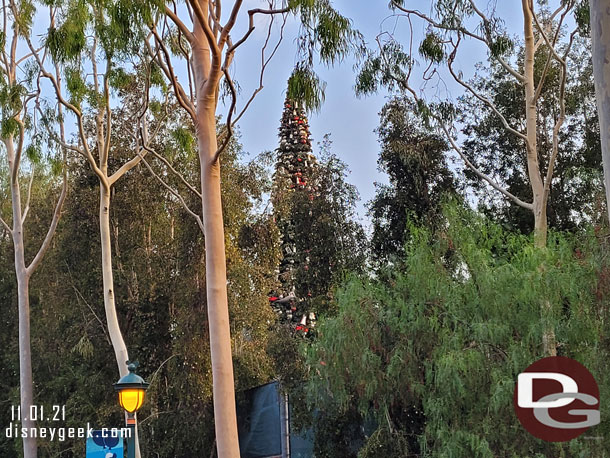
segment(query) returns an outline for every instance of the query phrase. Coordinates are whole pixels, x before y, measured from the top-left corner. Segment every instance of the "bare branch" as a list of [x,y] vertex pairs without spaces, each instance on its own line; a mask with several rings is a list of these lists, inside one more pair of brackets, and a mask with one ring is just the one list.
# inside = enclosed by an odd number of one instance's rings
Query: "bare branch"
[[2,217],[1,215],[0,217],[0,224],[5,228],[8,233],[12,235],[13,232],[9,225],[6,222]]
[[456,82],[466,89],[476,98],[487,105],[500,119],[506,130],[528,143],[528,138],[526,135],[512,127],[504,116],[490,99],[478,93],[471,85],[467,83],[457,74],[453,68],[453,64],[460,41],[458,38],[458,42],[454,45],[454,49],[448,60],[448,68],[452,76]]
[[533,209],[533,204],[525,202],[518,198],[498,184],[498,183],[475,166],[466,156],[461,148],[457,144],[445,125],[441,121],[440,125],[446,137],[449,141],[453,150],[456,151],[465,163],[475,174],[488,183],[495,189],[507,197],[521,207],[531,210]]
[[224,68],[223,72],[227,81],[229,85],[232,97],[232,101],[229,110],[227,118],[226,127],[226,132],[225,137],[222,144],[215,153],[213,158],[212,163],[215,163],[218,159],[220,155],[226,148],[230,141],[233,134],[232,127],[232,119],[233,113],[235,109],[237,96],[236,90],[227,68]]
[[236,0],[234,4],[229,18],[226,24],[222,28],[219,39],[218,44],[219,48],[222,49],[226,42],[230,32],[235,24],[238,15],[243,3],[243,0]]
[[[558,54],[554,47],[540,23],[537,15],[535,12],[532,4],[528,2],[528,6],[537,28],[539,31],[543,40],[556,60],[561,63],[563,62],[563,58]],[[560,24],[571,9],[573,5],[570,5],[562,15],[562,20],[561,18]]]
[[188,39],[189,43],[193,43],[194,39],[193,35],[189,29],[186,26],[179,18],[175,12],[173,11],[166,5],[165,8],[165,15],[170,18],[177,27],[180,33],[181,33]]
[[234,51],[247,40],[254,30],[255,29],[254,22],[254,14],[263,14],[272,15],[288,13],[290,10],[289,8],[273,9],[265,10],[260,8],[256,8],[248,11],[249,19],[249,27],[245,35],[232,46],[228,49],[228,53]]
[[31,170],[27,193],[26,204],[23,212],[22,219],[22,224],[24,223],[27,217],[29,211],[31,199],[31,193],[33,182],[35,172],[35,168],[33,165]]
[[109,345],[111,345],[111,341],[109,335],[107,334],[107,330],[105,325],[95,312],[91,306],[84,297],[80,290],[75,286],[71,271],[67,262],[66,264],[72,285],[71,285],[77,295],[89,309],[93,315],[99,323],[101,325],[102,331]]
[[98,166],[86,141],[87,137],[84,129],[82,113],[78,108],[69,102],[63,97],[60,84],[60,76],[59,69],[56,65],[57,77],[54,76],[46,70],[42,61],[38,53],[37,54],[28,36],[26,40],[39,66],[42,75],[50,81],[55,91],[56,96],[60,104],[73,113],[77,119],[77,123],[79,136],[83,145],[83,151],[68,144],[64,141],[60,143],[72,150],[80,153],[86,158],[94,172],[98,177],[103,186],[108,187],[107,176]]
[[[181,195],[169,185],[154,171],[150,165],[142,155],[141,160],[145,165],[149,171],[161,184],[164,187],[173,195],[179,200],[182,206],[185,210],[188,213],[195,219],[202,233],[204,232],[204,228],[203,223],[200,217],[195,212],[190,209],[186,203]],[[148,149],[145,146],[144,149]]]
[[221,61],[221,51],[215,39],[215,37],[206,19],[205,14],[197,0],[187,0],[187,2],[192,8],[197,20],[202,28],[208,42],[209,47],[214,61],[219,62]]
[[[485,26],[486,31],[488,31],[487,35],[487,39],[485,42],[489,48],[491,44],[491,23],[485,15],[476,5],[475,0],[469,0],[471,6],[475,12],[481,19]],[[525,76],[518,72],[511,66],[499,55],[492,54],[493,57],[498,60],[498,61],[506,71],[507,71],[520,82],[523,83],[525,80]]]
[[[538,100],[541,94],[547,74],[551,64],[552,59],[557,55],[554,51],[564,20],[570,9],[566,9],[561,16],[554,35],[552,42],[548,41],[546,34],[542,29],[535,14],[532,9],[531,11],[535,21],[544,39],[551,51],[548,56],[539,82],[535,92],[534,100]],[[561,66],[565,66],[565,57],[562,59],[557,59]],[[563,5],[554,12],[558,13],[563,7]],[[571,47],[572,39],[571,40],[567,50]]]
[[180,179],[186,187],[200,199],[202,198],[201,193],[185,179],[183,175],[174,168],[168,160],[158,153],[153,149],[149,149],[149,152],[154,155],[154,156],[165,164],[170,170],[170,171]]
[[57,227],[61,215],[61,211],[67,194],[68,187],[66,158],[64,153],[63,184],[61,193],[56,205],[52,220],[44,240],[34,259],[26,269],[26,274],[29,278],[38,266],[49,248]]
[[[164,72],[174,88],[174,93],[178,102],[189,114],[194,123],[196,122],[197,116],[193,105],[186,95],[183,88],[179,83],[173,69],[171,62],[171,57],[167,48],[155,29],[152,29],[156,44],[161,50],[165,58],[165,62],[158,56],[157,62]],[[154,57],[155,54],[150,47],[149,43],[147,42],[147,47],[150,55]]]
[[[566,59],[565,57],[561,65],[562,73],[559,98],[560,106],[560,112],[557,120],[554,125],[552,137],[552,152],[549,161],[547,172],[544,183],[544,193],[543,202],[546,202],[550,193],[550,190],[556,159],[558,155],[558,148],[560,130],[565,120],[566,113],[565,110],[565,92],[567,80],[567,68]],[[573,43],[575,35],[579,32],[576,28],[571,34],[569,43],[565,55],[567,57],[569,50]]]
[[[17,181],[18,176],[20,167],[21,160],[23,149],[23,145],[25,138],[25,131],[23,122],[17,117],[12,118],[18,123],[19,127],[19,137],[16,151],[14,152],[13,167],[11,174],[13,181]],[[10,139],[11,143],[13,141],[13,137],[11,135]]]
[[261,50],[261,68],[258,88],[256,88],[242,109],[233,121],[233,126],[237,123],[245,113],[258,94],[263,90],[264,84],[264,74],[269,63],[275,55],[283,40],[284,32],[287,20],[287,15],[284,14],[279,36],[278,40],[273,49],[269,57],[265,58],[266,48],[270,39],[273,24],[275,16],[272,16],[268,30],[265,43]]

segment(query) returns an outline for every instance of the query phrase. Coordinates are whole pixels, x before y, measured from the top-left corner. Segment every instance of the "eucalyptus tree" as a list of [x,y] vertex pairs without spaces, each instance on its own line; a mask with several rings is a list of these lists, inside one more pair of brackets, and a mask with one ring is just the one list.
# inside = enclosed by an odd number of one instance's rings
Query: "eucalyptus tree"
[[[221,174],[220,157],[230,138],[233,124],[239,119],[263,85],[263,75],[277,48],[268,49],[276,18],[281,18],[282,24],[278,44],[282,37],[288,14],[296,14],[302,23],[297,41],[300,59],[290,79],[288,94],[290,98],[302,100],[308,108],[318,108],[323,98],[322,84],[313,71],[314,59],[317,50],[322,62],[330,64],[342,58],[360,36],[351,28],[350,21],[338,13],[332,6],[330,0],[266,0],[263,8],[245,9],[243,0],[224,2],[220,0],[187,0],[181,9],[169,4],[161,6],[162,17],[152,24],[148,49],[167,78],[180,105],[189,114],[197,132],[201,178],[201,195],[206,256],[206,278],[213,384],[215,423],[218,455],[231,458],[239,456],[236,420],[228,304],[225,247],[220,180]],[[234,116],[237,99],[236,87],[230,75],[231,64],[235,61],[238,49],[252,36],[257,16],[265,16],[270,18],[266,44],[261,49],[262,64],[257,79],[260,84],[238,115]],[[231,99],[225,130],[219,146],[216,129],[216,119],[222,82]],[[236,38],[234,28],[238,20],[248,24],[243,35]],[[182,66],[183,72],[176,71],[178,64]]]
[[[44,42],[44,53],[31,39],[27,40],[30,50],[34,56],[44,80],[50,84],[58,105],[66,112],[66,119],[73,120],[76,134],[72,141],[60,140],[63,147],[83,158],[99,180],[99,219],[104,305],[108,330],[120,376],[126,375],[129,356],[117,314],[113,274],[110,215],[112,188],[119,180],[140,163],[160,123],[158,119],[148,118],[149,90],[153,69],[145,59],[138,56],[137,50],[144,38],[142,29],[133,25],[152,21],[145,11],[116,3],[68,1],[47,5],[50,22]],[[113,111],[111,106],[118,101],[113,95],[113,90],[131,82],[141,89],[118,102],[132,107],[130,160],[112,158]],[[139,444],[136,439],[136,455],[139,456]],[[153,131],[149,137],[149,122]]]
[[[65,162],[65,151],[60,151],[42,124],[52,112],[44,113],[45,119],[36,116],[36,108],[42,106],[38,72],[32,66],[33,54],[23,44],[30,36],[34,10],[29,2],[11,3],[5,7],[1,20],[0,45],[0,107],[1,119],[0,140],[3,144],[7,168],[1,172],[6,173],[12,209],[12,223],[0,216],[0,227],[11,235],[14,251],[14,265],[17,282],[19,337],[19,371],[22,426],[29,431],[36,426],[29,411],[34,402],[31,355],[29,285],[30,279],[41,262],[50,245],[58,224],[67,191],[67,179],[64,167],[63,184],[45,237],[32,260],[28,263],[26,259],[26,245],[25,224],[30,211],[32,186],[36,176],[36,168],[52,166],[56,172],[61,171],[61,164]],[[23,438],[24,458],[33,458],[37,456],[36,438],[29,435]],[[27,186],[23,189],[19,179],[27,177]],[[59,135],[63,135],[63,126],[59,120],[60,131]],[[48,150],[43,154],[43,148]]]
[[[523,27],[517,39],[511,38],[512,29],[507,29],[493,2],[470,0],[431,1],[420,11],[404,0],[392,0],[389,7],[398,20],[405,19],[407,31],[406,45],[398,39],[395,30],[382,32],[377,38],[379,50],[363,63],[357,87],[360,93],[375,91],[380,84],[412,96],[448,141],[452,149],[470,170],[509,201],[529,211],[534,219],[534,232],[537,246],[545,246],[547,233],[547,206],[561,139],[560,132],[566,120],[566,82],[568,77],[570,53],[574,40],[582,26],[584,4],[576,0],[550,2],[529,0],[521,0],[520,16],[523,20]],[[457,87],[466,96],[473,107],[483,107],[497,117],[506,131],[514,137],[519,147],[516,153],[524,157],[532,197],[530,202],[512,193],[492,176],[485,173],[470,160],[469,153],[455,133],[457,121],[455,99],[443,93],[444,83]],[[487,64],[500,66],[523,91],[519,101],[524,105],[525,114],[523,122],[512,122],[494,100],[494,94],[474,85],[464,74],[473,68],[460,68],[459,63],[465,53],[471,54],[477,46],[487,57]],[[550,84],[557,98],[556,108],[549,126],[544,124],[538,115],[542,89],[549,89]],[[546,129],[551,140],[551,152],[546,164],[541,163],[537,134]],[[413,32],[419,23],[426,27],[425,35],[417,47]],[[422,74],[416,67],[415,48],[426,63]],[[540,75],[535,75],[534,66],[537,58],[543,59],[544,65]],[[414,87],[413,78],[417,75],[423,79],[422,89]],[[523,44],[523,54],[515,53],[518,43]],[[558,76],[552,78],[552,69],[557,69]],[[431,10],[429,15],[421,11]]]
[[[447,140],[453,152],[458,155],[470,171],[509,201],[532,213],[534,221],[534,240],[537,247],[542,248],[546,246],[548,228],[547,207],[561,140],[560,134],[566,119],[566,84],[568,79],[570,52],[575,39],[582,27],[583,3],[575,0],[557,1],[550,6],[547,1],[522,0],[520,14],[523,19],[523,28],[517,41],[522,43],[523,51],[521,55],[515,52],[516,43],[496,9],[495,3],[473,0],[429,1],[430,15],[413,8],[406,0],[392,0],[389,6],[397,20],[404,19],[407,25],[406,49],[396,35],[398,28],[382,32],[377,38],[378,50],[363,62],[356,89],[361,93],[373,92],[383,85],[413,98],[421,111]],[[525,162],[532,197],[530,202],[512,193],[492,176],[487,174],[473,163],[463,142],[456,133],[459,123],[455,98],[450,97],[447,80],[465,95],[461,101],[470,102],[473,108],[482,107],[494,114],[508,133],[516,139],[519,153]],[[499,65],[522,89],[521,103],[524,107],[525,115],[522,122],[515,122],[506,115],[494,100],[494,94],[476,85],[463,74],[469,68],[460,68],[459,64],[465,52],[471,54],[477,45],[486,54],[488,66]],[[558,100],[550,122],[544,123],[538,113],[543,89],[548,89],[551,84]],[[416,68],[414,28],[418,22],[426,26],[426,33],[417,48],[426,65],[421,74]],[[551,140],[550,155],[545,165],[540,159],[539,135],[544,129]],[[543,337],[543,346],[546,354],[557,354],[553,330],[548,328]],[[542,319],[548,322],[552,307],[547,301],[542,308]],[[544,59],[543,69],[538,78],[535,74],[536,57]],[[424,82],[420,88],[415,88],[412,81],[416,74]],[[558,75],[551,79],[552,69],[558,69]],[[471,71],[477,68],[470,64]],[[574,17],[574,24],[569,20]]]

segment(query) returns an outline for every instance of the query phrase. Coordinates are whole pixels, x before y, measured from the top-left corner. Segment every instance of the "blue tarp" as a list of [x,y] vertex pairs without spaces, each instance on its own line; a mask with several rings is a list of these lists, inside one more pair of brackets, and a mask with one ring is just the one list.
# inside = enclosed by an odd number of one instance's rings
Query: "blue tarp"
[[271,383],[252,389],[245,393],[246,399],[238,415],[238,423],[241,457],[246,458],[282,457],[281,433],[280,396],[277,383]]

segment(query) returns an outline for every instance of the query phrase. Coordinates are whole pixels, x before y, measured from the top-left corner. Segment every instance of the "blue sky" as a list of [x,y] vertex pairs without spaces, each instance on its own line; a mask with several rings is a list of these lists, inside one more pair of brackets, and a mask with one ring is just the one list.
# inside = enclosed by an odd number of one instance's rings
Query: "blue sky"
[[[318,67],[318,73],[327,84],[325,102],[320,111],[309,116],[311,134],[315,142],[320,141],[326,133],[330,133],[333,141],[332,151],[348,164],[351,171],[349,181],[357,186],[362,198],[358,210],[360,215],[365,216],[364,202],[370,200],[374,194],[374,181],[385,181],[385,177],[378,172],[376,161],[380,150],[374,130],[378,124],[378,113],[384,103],[384,94],[357,99],[353,89],[355,81],[353,68],[355,61],[349,58],[332,68]],[[263,151],[275,150],[278,143],[277,131],[282,112],[286,89],[286,82],[296,61],[294,38],[298,26],[295,21],[290,21],[286,28],[287,33],[282,45],[267,71],[265,78],[265,87],[239,123],[242,144],[247,152],[252,157]],[[366,37],[368,41],[373,40],[380,29],[379,23],[388,15],[387,3],[383,1],[360,1],[340,0],[332,3],[345,15],[353,19],[355,25]],[[241,86],[244,100],[256,86],[260,65],[259,51],[266,28],[261,24],[257,34],[237,55],[235,61],[235,76]]]
[[[357,186],[361,196],[358,212],[368,226],[364,204],[374,196],[374,182],[387,182],[386,177],[377,171],[377,160],[380,148],[374,130],[378,124],[379,118],[378,114],[388,97],[386,92],[363,98],[356,98],[353,87],[355,82],[353,58],[349,58],[332,68],[319,67],[318,72],[326,84],[326,100],[320,112],[309,117],[312,136],[316,142],[329,132],[333,141],[332,151],[348,164],[351,171],[350,182]],[[264,151],[274,150],[278,144],[277,132],[285,95],[286,83],[296,59],[294,39],[298,25],[295,20],[290,20],[286,28],[285,38],[277,54],[267,70],[264,89],[239,123],[241,134],[241,142],[251,158]],[[382,28],[381,24],[390,14],[387,0],[336,0],[332,2],[340,12],[353,20],[353,24],[364,36],[370,47],[375,46],[375,38]],[[236,56],[234,74],[242,89],[242,99],[246,99],[256,86],[260,64],[259,51],[265,37],[265,19],[261,17],[257,31],[248,43],[242,47]],[[510,29],[517,31],[522,25],[519,5],[499,1],[498,10]],[[486,58],[485,49],[473,49],[457,59],[464,69],[464,74],[468,75],[475,63]],[[429,12],[431,2],[419,0],[410,4],[416,4],[425,12]],[[415,22],[415,43],[424,31],[424,26]],[[260,6],[260,0],[250,0],[247,7]],[[386,29],[393,23],[385,21]],[[406,33],[406,23],[401,28]],[[246,24],[237,24],[240,28]]]

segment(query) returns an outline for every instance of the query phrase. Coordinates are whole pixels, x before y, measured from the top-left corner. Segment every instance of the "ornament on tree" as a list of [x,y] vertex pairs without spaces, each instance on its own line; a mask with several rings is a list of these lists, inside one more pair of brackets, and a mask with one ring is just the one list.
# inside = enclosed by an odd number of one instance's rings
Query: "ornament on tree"
[[[305,272],[309,269],[309,257],[299,253],[297,240],[295,240],[297,225],[301,225],[303,221],[296,221],[291,209],[291,200],[302,192],[306,192],[305,199],[313,200],[314,189],[310,182],[316,160],[312,152],[308,121],[303,109],[298,103],[287,99],[279,130],[279,143],[272,195],[274,209],[278,209],[274,215],[281,237],[283,259],[279,262],[278,277],[281,286],[279,291],[269,297],[270,304],[280,317],[280,321],[306,336],[315,325],[315,314],[308,310],[312,295],[303,284]],[[298,298],[295,293],[297,284],[306,291],[303,298]]]

